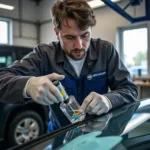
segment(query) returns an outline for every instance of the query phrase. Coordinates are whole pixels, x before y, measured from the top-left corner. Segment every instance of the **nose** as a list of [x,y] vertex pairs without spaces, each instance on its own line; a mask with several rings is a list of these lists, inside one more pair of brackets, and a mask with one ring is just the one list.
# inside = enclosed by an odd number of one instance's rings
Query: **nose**
[[75,42],[75,48],[78,49],[82,49],[83,45],[82,47],[82,39],[79,37],[78,37]]

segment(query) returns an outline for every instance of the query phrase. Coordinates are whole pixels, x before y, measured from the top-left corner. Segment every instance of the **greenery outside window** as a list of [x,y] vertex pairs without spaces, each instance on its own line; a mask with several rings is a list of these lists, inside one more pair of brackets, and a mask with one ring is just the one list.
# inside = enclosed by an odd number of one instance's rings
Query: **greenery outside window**
[[120,45],[121,53],[120,51],[121,57],[124,63],[128,69],[132,77],[133,76],[144,76],[148,75],[148,30],[146,25],[141,25],[139,26],[134,26],[130,27],[122,28],[118,31],[120,31]]

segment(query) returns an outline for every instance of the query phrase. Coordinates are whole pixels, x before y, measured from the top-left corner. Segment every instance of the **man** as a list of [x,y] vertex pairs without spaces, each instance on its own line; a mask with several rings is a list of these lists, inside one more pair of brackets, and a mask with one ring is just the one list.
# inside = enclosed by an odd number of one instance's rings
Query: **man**
[[[49,125],[49,132],[53,130],[69,123],[67,119],[65,121],[64,116],[59,107],[59,103],[63,101],[63,99],[59,91],[52,83],[53,80],[60,80],[69,96],[70,95],[74,95],[76,99],[80,104],[84,111],[90,114],[100,115],[109,111],[111,109],[135,101],[137,94],[137,88],[132,82],[129,76],[129,73],[123,64],[120,60],[117,52],[112,44],[106,41],[99,39],[91,39],[92,28],[96,23],[95,17],[92,10],[85,0],[65,0],[63,1],[57,1],[52,8],[52,19],[55,27],[54,30],[59,41],[57,42],[53,42],[49,45],[41,44],[34,48],[34,51],[25,57],[20,61],[16,62],[11,66],[0,71],[0,101],[6,103],[23,103],[27,101],[28,97],[30,97],[36,102],[43,105],[50,105],[50,113],[51,121]],[[108,88],[112,91],[108,93]]]

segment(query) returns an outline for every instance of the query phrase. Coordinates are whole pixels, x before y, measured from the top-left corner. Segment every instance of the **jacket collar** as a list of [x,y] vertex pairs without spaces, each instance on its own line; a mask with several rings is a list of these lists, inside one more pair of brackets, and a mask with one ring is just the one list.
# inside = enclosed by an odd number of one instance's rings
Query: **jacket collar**
[[61,46],[60,43],[61,42],[58,42],[56,50],[56,63],[60,63],[65,61],[66,59],[66,57],[64,51]]
[[90,46],[89,47],[87,57],[88,60],[94,60],[98,59],[98,50],[96,48],[96,44],[95,43],[97,42],[93,42],[95,41],[91,38]]

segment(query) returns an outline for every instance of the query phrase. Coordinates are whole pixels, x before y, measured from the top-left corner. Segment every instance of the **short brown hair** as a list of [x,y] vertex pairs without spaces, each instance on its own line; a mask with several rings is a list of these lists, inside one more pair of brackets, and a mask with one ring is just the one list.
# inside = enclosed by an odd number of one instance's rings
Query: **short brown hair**
[[91,8],[85,0],[57,0],[57,1],[53,6],[51,10],[52,18],[53,23],[58,30],[62,28],[61,27],[62,23],[65,19],[68,26],[69,26],[66,19],[68,18],[73,19],[77,22],[78,27],[82,30],[83,30],[91,26],[91,27],[95,25],[96,24],[96,20],[92,9]]

